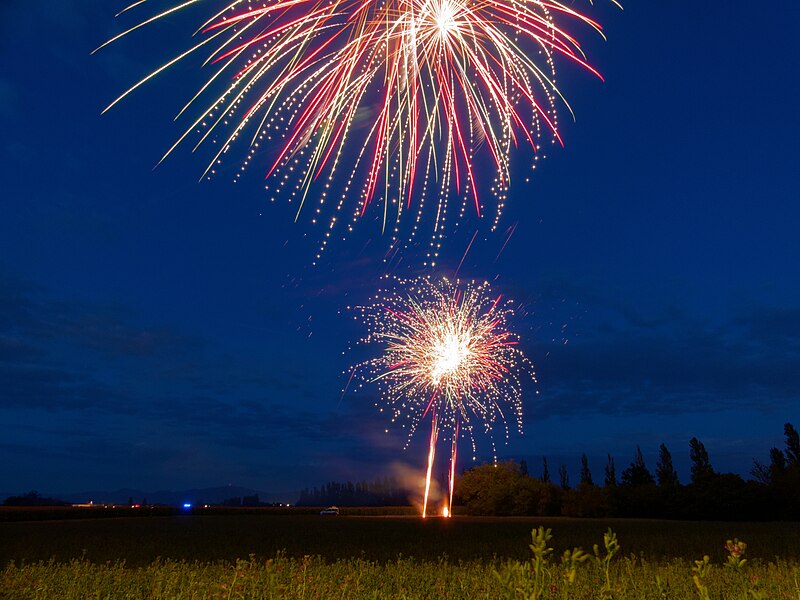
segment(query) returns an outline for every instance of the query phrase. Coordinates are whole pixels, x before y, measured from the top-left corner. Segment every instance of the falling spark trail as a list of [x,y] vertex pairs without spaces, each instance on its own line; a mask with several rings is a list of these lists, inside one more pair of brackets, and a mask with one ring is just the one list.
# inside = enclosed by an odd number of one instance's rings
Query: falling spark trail
[[466,257],[470,250],[479,232],[477,229],[468,245],[455,272],[453,276],[454,280],[458,278],[458,274],[466,258]]
[[339,408],[343,399],[346,394],[349,387],[356,373],[356,369],[351,369],[350,375],[347,382],[346,386],[344,388],[337,404],[337,409]]
[[514,225],[510,227],[507,231],[507,236],[505,241],[497,255],[492,263],[496,263],[502,253],[505,249],[511,238],[514,234],[517,228],[518,223],[514,223]]

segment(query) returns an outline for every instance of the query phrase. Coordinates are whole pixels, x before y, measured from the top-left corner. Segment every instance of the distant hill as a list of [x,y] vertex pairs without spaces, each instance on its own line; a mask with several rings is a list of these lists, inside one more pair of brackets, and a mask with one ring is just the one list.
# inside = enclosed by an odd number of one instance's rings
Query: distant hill
[[146,500],[147,504],[165,504],[174,505],[186,503],[199,504],[218,504],[230,498],[258,495],[261,502],[271,502],[270,494],[254,489],[236,486],[221,486],[217,487],[182,490],[171,490],[145,491],[137,489],[124,488],[114,491],[100,491],[96,490],[76,493],[66,493],[52,494],[53,496],[67,501],[71,503],[83,503],[91,501],[95,503],[118,504],[126,504],[131,500],[135,503],[142,503]]

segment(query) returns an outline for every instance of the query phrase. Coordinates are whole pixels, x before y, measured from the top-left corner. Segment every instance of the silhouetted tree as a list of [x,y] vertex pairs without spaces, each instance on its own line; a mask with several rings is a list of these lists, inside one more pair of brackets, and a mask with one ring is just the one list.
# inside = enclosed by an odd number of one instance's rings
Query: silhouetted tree
[[569,479],[566,465],[562,463],[559,469],[560,484],[562,489],[566,490],[570,488],[569,483]]
[[769,466],[753,458],[753,466],[750,472],[755,480],[765,485],[769,486],[777,482],[786,473],[787,467],[787,461],[784,452],[777,448],[773,447],[769,451],[770,461]]
[[772,448],[770,451],[770,465],[769,469],[770,477],[770,482],[774,482],[782,476],[786,472],[787,466],[786,458],[783,452],[777,448]]
[[659,486],[666,487],[673,487],[679,485],[679,479],[676,471],[673,465],[672,457],[666,445],[662,443],[659,448],[659,459],[656,468],[656,477]]
[[546,457],[543,457],[543,473],[542,471],[541,481],[545,483],[550,483],[550,478],[547,460]]
[[562,491],[561,498],[561,514],[565,516],[574,517],[588,517],[593,518],[605,516],[608,512],[608,495],[605,490],[593,484],[581,483],[575,489]]
[[614,459],[609,453],[607,463],[605,468],[605,472],[604,485],[607,487],[614,487],[617,485],[615,465]]
[[528,476],[528,468],[527,461],[523,458],[520,462],[520,471],[521,475],[526,476]]
[[790,422],[784,425],[784,430],[786,441],[786,456],[789,466],[800,464],[800,435]]
[[588,465],[588,460],[587,456],[584,452],[581,458],[581,462],[580,483],[584,485],[593,485],[592,475]]
[[769,467],[756,459],[753,459],[753,465],[750,471],[751,476],[760,484],[767,485],[771,482],[771,476]]
[[650,484],[654,484],[655,480],[647,468],[640,448],[638,445],[635,458],[628,468],[623,471],[621,478],[623,485],[630,486],[637,486]]
[[694,437],[689,441],[690,449],[690,459],[692,463],[691,468],[691,478],[693,484],[706,482],[713,478],[715,473],[711,465],[708,453],[705,448],[704,444]]
[[455,494],[461,501],[469,514],[492,515],[542,515],[553,516],[561,514],[561,498],[564,492],[551,483],[545,483],[538,479],[521,474],[520,464],[511,461],[494,464],[490,463],[477,466],[467,470],[457,479]]

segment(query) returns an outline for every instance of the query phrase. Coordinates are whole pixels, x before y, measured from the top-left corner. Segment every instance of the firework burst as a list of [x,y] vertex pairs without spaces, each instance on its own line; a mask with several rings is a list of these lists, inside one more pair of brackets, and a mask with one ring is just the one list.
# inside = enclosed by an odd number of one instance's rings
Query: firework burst
[[380,386],[384,403],[390,412],[392,422],[400,422],[409,432],[409,440],[421,423],[429,416],[431,424],[423,510],[426,515],[437,442],[441,432],[450,439],[449,502],[445,508],[449,514],[452,501],[458,441],[463,435],[470,439],[474,454],[476,429],[491,434],[496,423],[501,422],[507,439],[510,419],[521,433],[522,427],[522,373],[535,379],[531,365],[519,349],[517,337],[506,329],[509,319],[513,314],[512,303],[492,294],[489,283],[466,283],[420,278],[409,282],[399,281],[405,291],[389,290],[379,292],[371,305],[359,308],[359,315],[369,331],[361,343],[378,345],[382,348],[379,356],[355,366],[352,372],[361,379],[360,386],[373,382]]
[[[248,147],[243,169],[263,150],[271,179],[268,188],[274,194],[288,195],[299,211],[311,196],[319,203],[311,218],[315,223],[330,206],[330,220],[319,251],[325,248],[337,222],[361,217],[373,203],[381,207],[383,226],[398,240],[402,214],[413,211],[403,235],[410,242],[422,226],[425,204],[434,204],[430,245],[435,255],[448,218],[448,202],[456,202],[459,217],[471,206],[482,214],[484,190],[495,197],[498,220],[511,179],[511,150],[522,142],[537,150],[543,133],[560,142],[555,106],[562,96],[555,84],[555,63],[560,57],[595,73],[568,27],[577,24],[601,31],[599,24],[560,0],[231,0],[200,20],[195,45],[168,61],[121,95],[111,106],[140,86],[193,54],[201,54],[210,75],[177,116],[194,112],[195,117],[168,153],[191,138],[195,149],[210,140],[216,148],[203,176],[213,174],[236,141],[243,137]],[[166,4],[102,46],[175,13],[184,13],[207,3],[189,0],[174,5]],[[130,14],[159,2],[140,0],[120,13]]]

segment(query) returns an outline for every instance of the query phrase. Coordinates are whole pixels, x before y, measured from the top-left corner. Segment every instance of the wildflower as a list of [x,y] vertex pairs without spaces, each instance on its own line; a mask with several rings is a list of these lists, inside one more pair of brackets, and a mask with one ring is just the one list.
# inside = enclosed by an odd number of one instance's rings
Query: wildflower
[[747,545],[745,542],[737,540],[739,538],[735,538],[732,540],[727,540],[725,544],[725,548],[728,553],[727,562],[727,566],[738,568],[742,568],[747,561],[742,558],[745,552]]
[[725,546],[730,555],[737,558],[741,557],[744,553],[747,545],[743,542],[740,542],[737,537],[733,540],[727,540]]

